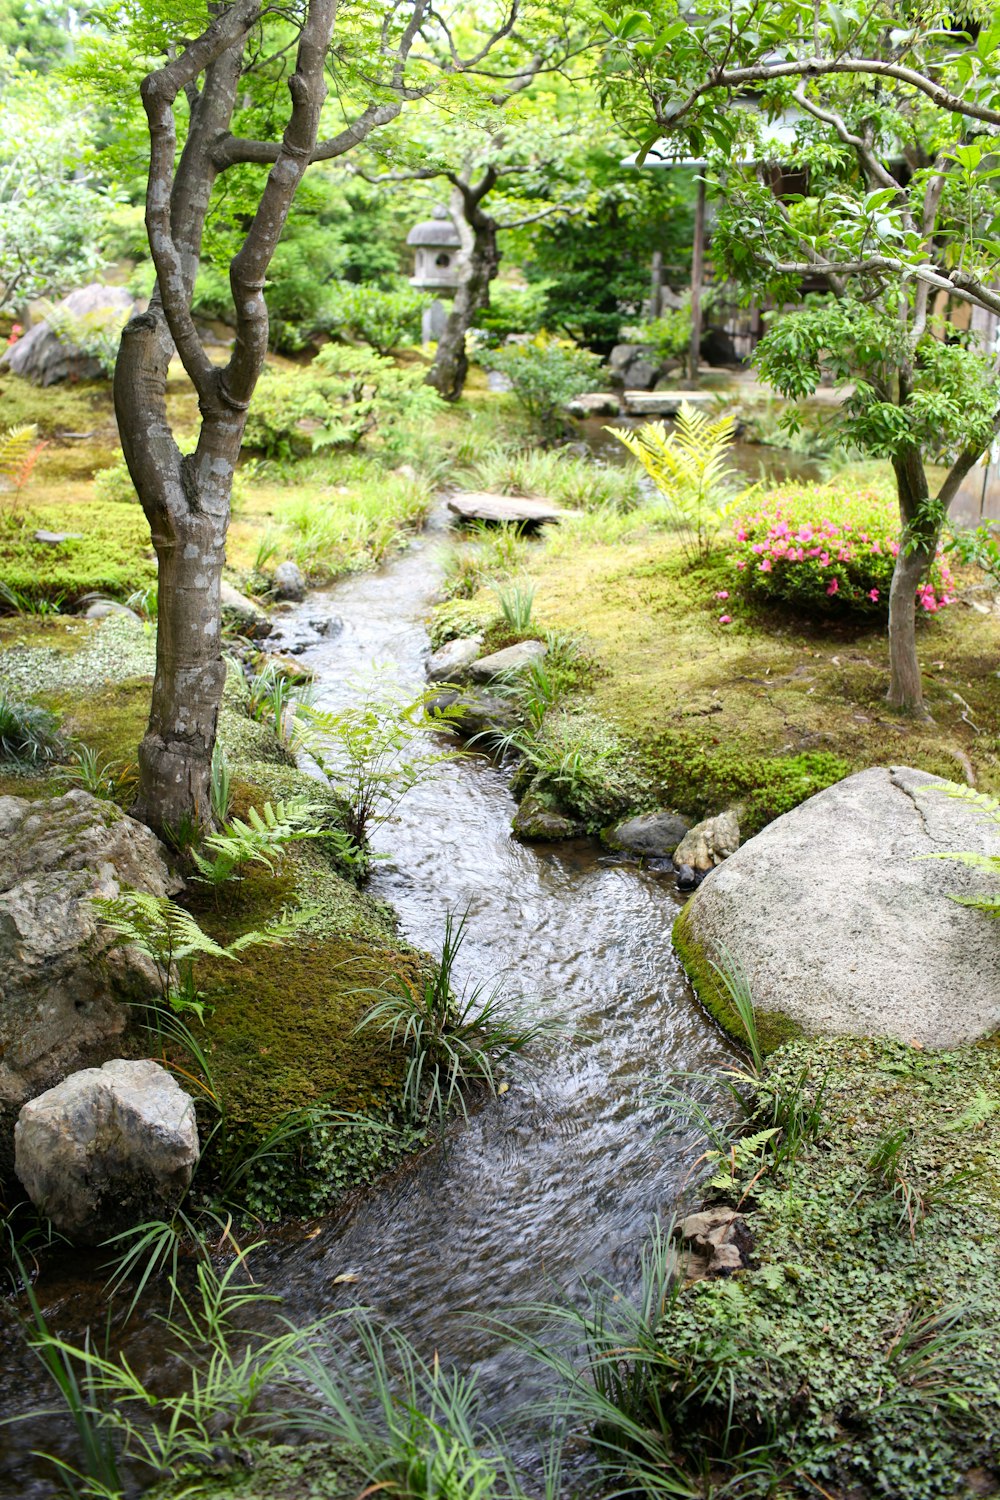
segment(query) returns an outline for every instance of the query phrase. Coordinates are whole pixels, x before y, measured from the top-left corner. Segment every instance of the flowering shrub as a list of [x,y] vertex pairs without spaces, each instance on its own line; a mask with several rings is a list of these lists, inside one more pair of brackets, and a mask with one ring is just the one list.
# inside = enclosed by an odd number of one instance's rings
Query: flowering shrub
[[[736,548],[733,558],[744,592],[755,598],[806,610],[840,614],[887,616],[893,567],[899,550],[900,523],[895,501],[873,489],[854,490],[843,481],[825,485],[790,486],[769,493],[760,505],[739,515],[734,522]],[[917,603],[926,613],[934,613],[951,602],[955,583],[940,548],[929,578],[917,591]]]

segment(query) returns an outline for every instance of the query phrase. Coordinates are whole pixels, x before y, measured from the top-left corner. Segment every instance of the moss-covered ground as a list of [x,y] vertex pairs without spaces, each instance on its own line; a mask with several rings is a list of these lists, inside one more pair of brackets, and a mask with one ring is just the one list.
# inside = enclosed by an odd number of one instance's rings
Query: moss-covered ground
[[1000,1054],[992,1043],[935,1055],[892,1041],[829,1039],[791,1042],[771,1056],[757,1094],[754,1128],[771,1126],[777,1108],[788,1137],[816,1104],[819,1121],[780,1162],[769,1145],[737,1151],[734,1169],[723,1168],[711,1196],[744,1212],[754,1241],[749,1267],[729,1278],[692,1282],[671,1303],[659,1332],[676,1365],[679,1383],[667,1402],[692,1399],[681,1444],[742,1475],[740,1495],[882,1496],[892,1500],[1000,1493],[1000,1174]]
[[[411,976],[426,959],[399,940],[392,911],[366,894],[339,867],[321,839],[293,845],[273,876],[262,867],[215,892],[190,881],[183,899],[206,931],[223,944],[278,917],[283,907],[309,906],[313,914],[284,945],[249,947],[237,961],[209,958],[197,964],[196,982],[207,1009],[203,1028],[188,1017],[209,1067],[209,1084],[225,1108],[228,1130],[250,1144],[295,1111],[320,1109],[323,1119],[354,1115],[399,1123],[403,1062],[372,1029],[356,1034],[357,1021],[386,987]],[[0,621],[0,684],[17,697],[40,703],[55,712],[67,746],[84,743],[119,771],[133,764],[148,716],[155,643],[152,629],[122,616],[98,624],[65,618],[16,617]],[[420,1141],[413,1132],[396,1135],[366,1127],[317,1126],[302,1143],[295,1172],[283,1160],[281,1188],[263,1165],[252,1187],[254,1207],[269,1213],[318,1210],[354,1181],[368,1180],[377,1165]],[[220,720],[220,740],[232,770],[234,814],[304,791],[321,803],[323,791],[298,773],[270,731],[247,716],[244,688],[235,672],[229,679]],[[61,794],[72,784],[65,764],[19,769],[6,764],[0,793],[35,797]],[[325,813],[335,822],[340,810],[331,796]],[[120,796],[127,807],[132,783],[126,775]],[[133,1047],[149,1046],[137,1035]]]

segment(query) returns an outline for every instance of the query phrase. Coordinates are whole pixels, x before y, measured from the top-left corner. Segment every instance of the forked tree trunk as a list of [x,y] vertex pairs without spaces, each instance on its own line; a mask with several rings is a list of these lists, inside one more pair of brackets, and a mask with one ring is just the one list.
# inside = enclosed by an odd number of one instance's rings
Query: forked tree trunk
[[925,470],[918,451],[910,448],[893,460],[902,525],[900,550],[897,555],[890,590],[889,636],[890,680],[887,701],[893,708],[927,718],[923,700],[922,680],[916,645],[916,590],[933,564],[941,529],[929,519],[927,503],[929,494]]
[[500,256],[497,246],[497,225],[493,219],[479,210],[478,201],[493,184],[496,175],[488,172],[475,191],[478,195],[474,203],[469,192],[456,191],[458,213],[454,213],[464,242],[460,278],[453,303],[427,379],[443,399],[453,403],[461,398],[468,371],[466,337],[478,313],[489,305],[489,289],[498,272]]

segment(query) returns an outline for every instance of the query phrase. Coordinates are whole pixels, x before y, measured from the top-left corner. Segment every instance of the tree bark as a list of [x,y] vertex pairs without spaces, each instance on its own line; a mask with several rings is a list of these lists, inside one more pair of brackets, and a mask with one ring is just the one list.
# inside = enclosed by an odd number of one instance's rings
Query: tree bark
[[923,702],[922,680],[916,645],[916,590],[935,559],[941,528],[928,519],[926,504],[929,494],[925,470],[918,450],[910,448],[893,459],[902,525],[900,550],[897,555],[890,590],[889,636],[890,678],[887,700],[890,706],[919,717],[929,717]]
[[452,307],[431,368],[426,378],[444,400],[455,402],[461,398],[468,371],[466,337],[478,312],[489,306],[489,288],[498,271],[500,256],[497,246],[497,225],[495,220],[478,207],[479,201],[495,185],[496,173],[490,167],[476,188],[471,190],[461,183],[456,187],[455,206],[461,210],[454,214],[464,242],[459,282]]

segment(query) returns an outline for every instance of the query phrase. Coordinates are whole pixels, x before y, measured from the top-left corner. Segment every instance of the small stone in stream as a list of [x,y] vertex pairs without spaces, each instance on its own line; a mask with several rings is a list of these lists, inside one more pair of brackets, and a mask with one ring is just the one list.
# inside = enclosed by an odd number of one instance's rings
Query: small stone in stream
[[194,1103],[172,1075],[156,1062],[117,1060],[77,1072],[22,1106],[15,1130],[15,1170],[31,1201],[60,1231],[80,1243],[97,1243],[153,1217],[170,1217],[190,1183],[200,1151]]
[[274,653],[260,653],[255,660],[255,669],[257,673],[268,670],[290,682],[299,684],[312,682],[316,674],[310,666],[299,661],[293,656]]
[[706,819],[689,829],[673,853],[673,864],[679,871],[687,865],[701,876],[717,866],[740,848],[740,832],[737,810],[729,809],[713,817]]
[[224,625],[251,639],[261,639],[270,634],[272,628],[270,619],[261,607],[227,582],[222,581],[220,595],[221,611]]
[[707,872],[697,872],[690,864],[684,864],[676,868],[676,883],[679,890],[692,890],[696,889]]
[[35,542],[52,546],[60,545],[70,540],[82,539],[85,534],[72,532],[56,532],[38,528],[33,534]]
[[455,731],[464,738],[481,737],[484,742],[499,739],[516,725],[516,719],[510,703],[505,699],[480,692],[443,690],[427,700],[426,709],[430,716],[448,710],[448,722]]
[[483,638],[480,634],[466,637],[460,637],[448,642],[432,654],[428,662],[427,673],[428,680],[432,682],[460,681],[472,663],[478,659],[482,648]]
[[649,859],[669,859],[690,828],[690,821],[677,814],[666,811],[658,811],[629,819],[610,830],[605,836],[605,841],[612,849]]
[[273,574],[272,585],[276,598],[284,601],[301,602],[306,596],[306,581],[298,565],[293,560],[286,560],[276,567]]
[[582,824],[555,807],[546,804],[539,795],[529,791],[519,805],[512,822],[512,831],[515,837],[524,842],[563,840],[582,836],[585,830]]
[[464,492],[453,495],[448,502],[449,509],[463,520],[472,520],[529,527],[558,522],[564,513],[550,501],[478,492]]
[[527,640],[478,659],[468,667],[468,676],[475,682],[486,683],[504,675],[525,669],[533,661],[541,660],[546,654],[548,648],[543,642],[535,640]]
[[140,623],[140,616],[127,606],[112,600],[99,599],[88,605],[83,614],[83,618],[90,620],[101,620],[113,615],[126,615]]

